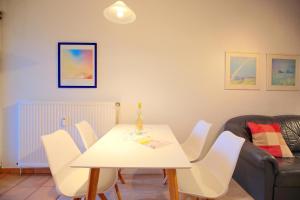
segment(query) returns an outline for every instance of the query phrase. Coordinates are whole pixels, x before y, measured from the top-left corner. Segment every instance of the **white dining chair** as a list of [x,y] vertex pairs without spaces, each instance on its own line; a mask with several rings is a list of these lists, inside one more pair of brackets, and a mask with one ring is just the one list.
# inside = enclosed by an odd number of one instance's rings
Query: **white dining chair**
[[[63,130],[59,130],[51,134],[42,136],[42,142],[47,156],[48,162],[52,176],[56,186],[57,192],[61,195],[75,199],[73,200],[78,200],[87,195],[88,183],[90,170],[87,168],[73,168],[69,166],[72,161],[76,158],[82,154],[69,134]],[[99,179],[97,193],[102,200],[106,200],[106,195],[105,197],[104,192],[108,190],[115,185],[117,178],[117,169],[101,169],[101,173]]]
[[[188,158],[190,162],[194,162],[200,158],[201,154],[204,146],[206,142],[209,131],[212,125],[212,124],[207,122],[204,120],[199,120],[195,126],[194,127],[191,133],[188,137],[181,145],[182,148]],[[167,171],[163,170],[164,179],[162,184],[166,184],[167,181],[166,172]]]
[[[90,123],[84,120],[75,124],[76,127],[80,135],[84,145],[85,149],[87,149],[93,145],[98,139],[98,138],[94,130],[90,124]],[[120,169],[118,169],[118,177],[121,183],[124,184],[125,184],[125,181],[121,173]]]
[[197,122],[188,138],[180,145],[191,163],[197,160],[200,156],[202,152],[204,146],[206,142],[207,137],[212,124],[209,123],[203,120],[201,120]]
[[222,196],[226,193],[240,153],[240,151],[245,140],[244,138],[239,137],[235,135],[229,131],[223,131],[217,139],[205,157],[200,161],[192,163],[192,169],[176,169],[177,173],[178,187],[180,193],[186,194],[197,197],[212,199]]
[[93,145],[98,139],[98,138],[94,130],[91,126],[87,121],[84,120],[77,123],[75,125],[80,135],[85,148],[86,149],[87,149]]

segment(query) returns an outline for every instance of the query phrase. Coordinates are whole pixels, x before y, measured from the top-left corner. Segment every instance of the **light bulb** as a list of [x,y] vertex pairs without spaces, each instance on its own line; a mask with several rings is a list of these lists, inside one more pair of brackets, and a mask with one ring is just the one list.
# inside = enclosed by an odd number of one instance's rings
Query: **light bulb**
[[112,22],[122,24],[126,24],[131,23],[135,21],[136,17],[135,13],[123,2],[122,1],[118,1],[113,4],[105,9],[103,13],[106,19],[107,19]]
[[121,18],[124,17],[124,10],[121,8],[116,8],[116,11],[117,17]]

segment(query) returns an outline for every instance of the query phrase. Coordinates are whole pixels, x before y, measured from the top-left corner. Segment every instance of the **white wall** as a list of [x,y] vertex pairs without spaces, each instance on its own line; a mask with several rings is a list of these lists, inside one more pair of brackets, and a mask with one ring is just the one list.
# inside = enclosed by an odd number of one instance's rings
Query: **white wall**
[[[114,100],[120,101],[122,105],[121,122],[133,122],[136,116],[135,109],[136,102],[140,100],[144,103],[144,119],[146,123],[166,123],[170,125],[180,141],[184,140],[198,119],[206,119],[214,124],[214,130],[220,130],[226,120],[234,116],[246,114],[264,114],[268,115],[285,114],[299,114],[300,92],[293,92],[261,91],[232,91],[224,90],[224,52],[229,51],[266,52],[292,54],[300,54],[300,0],[271,0],[267,1],[221,0],[125,0],[137,14],[137,21],[129,25],[121,25],[113,24],[105,20],[102,14],[103,9],[112,3],[112,0],[5,0],[4,37],[4,63],[1,73],[3,88],[1,92],[5,117],[3,137],[3,156],[5,166],[15,167],[16,157],[16,139],[14,125],[14,119],[10,114],[18,100],[75,101],[91,101]],[[57,89],[57,41],[72,41],[97,42],[99,46],[99,75],[98,89]]]

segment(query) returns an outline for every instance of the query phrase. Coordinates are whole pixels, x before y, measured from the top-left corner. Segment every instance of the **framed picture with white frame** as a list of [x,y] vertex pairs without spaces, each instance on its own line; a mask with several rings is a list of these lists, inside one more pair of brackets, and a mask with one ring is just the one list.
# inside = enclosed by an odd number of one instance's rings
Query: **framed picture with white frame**
[[260,54],[256,53],[251,53],[231,52],[226,52],[225,83],[225,89],[230,89],[253,90],[259,90],[260,88],[260,75],[261,67]]
[[290,55],[272,54],[268,54],[267,57],[267,90],[299,90],[300,72],[300,56],[298,55]]

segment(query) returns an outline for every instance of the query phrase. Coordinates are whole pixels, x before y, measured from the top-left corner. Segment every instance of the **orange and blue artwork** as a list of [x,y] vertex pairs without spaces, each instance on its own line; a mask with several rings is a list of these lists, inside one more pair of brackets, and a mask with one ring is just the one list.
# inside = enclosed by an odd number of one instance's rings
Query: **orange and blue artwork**
[[59,43],[59,87],[96,87],[96,43]]

